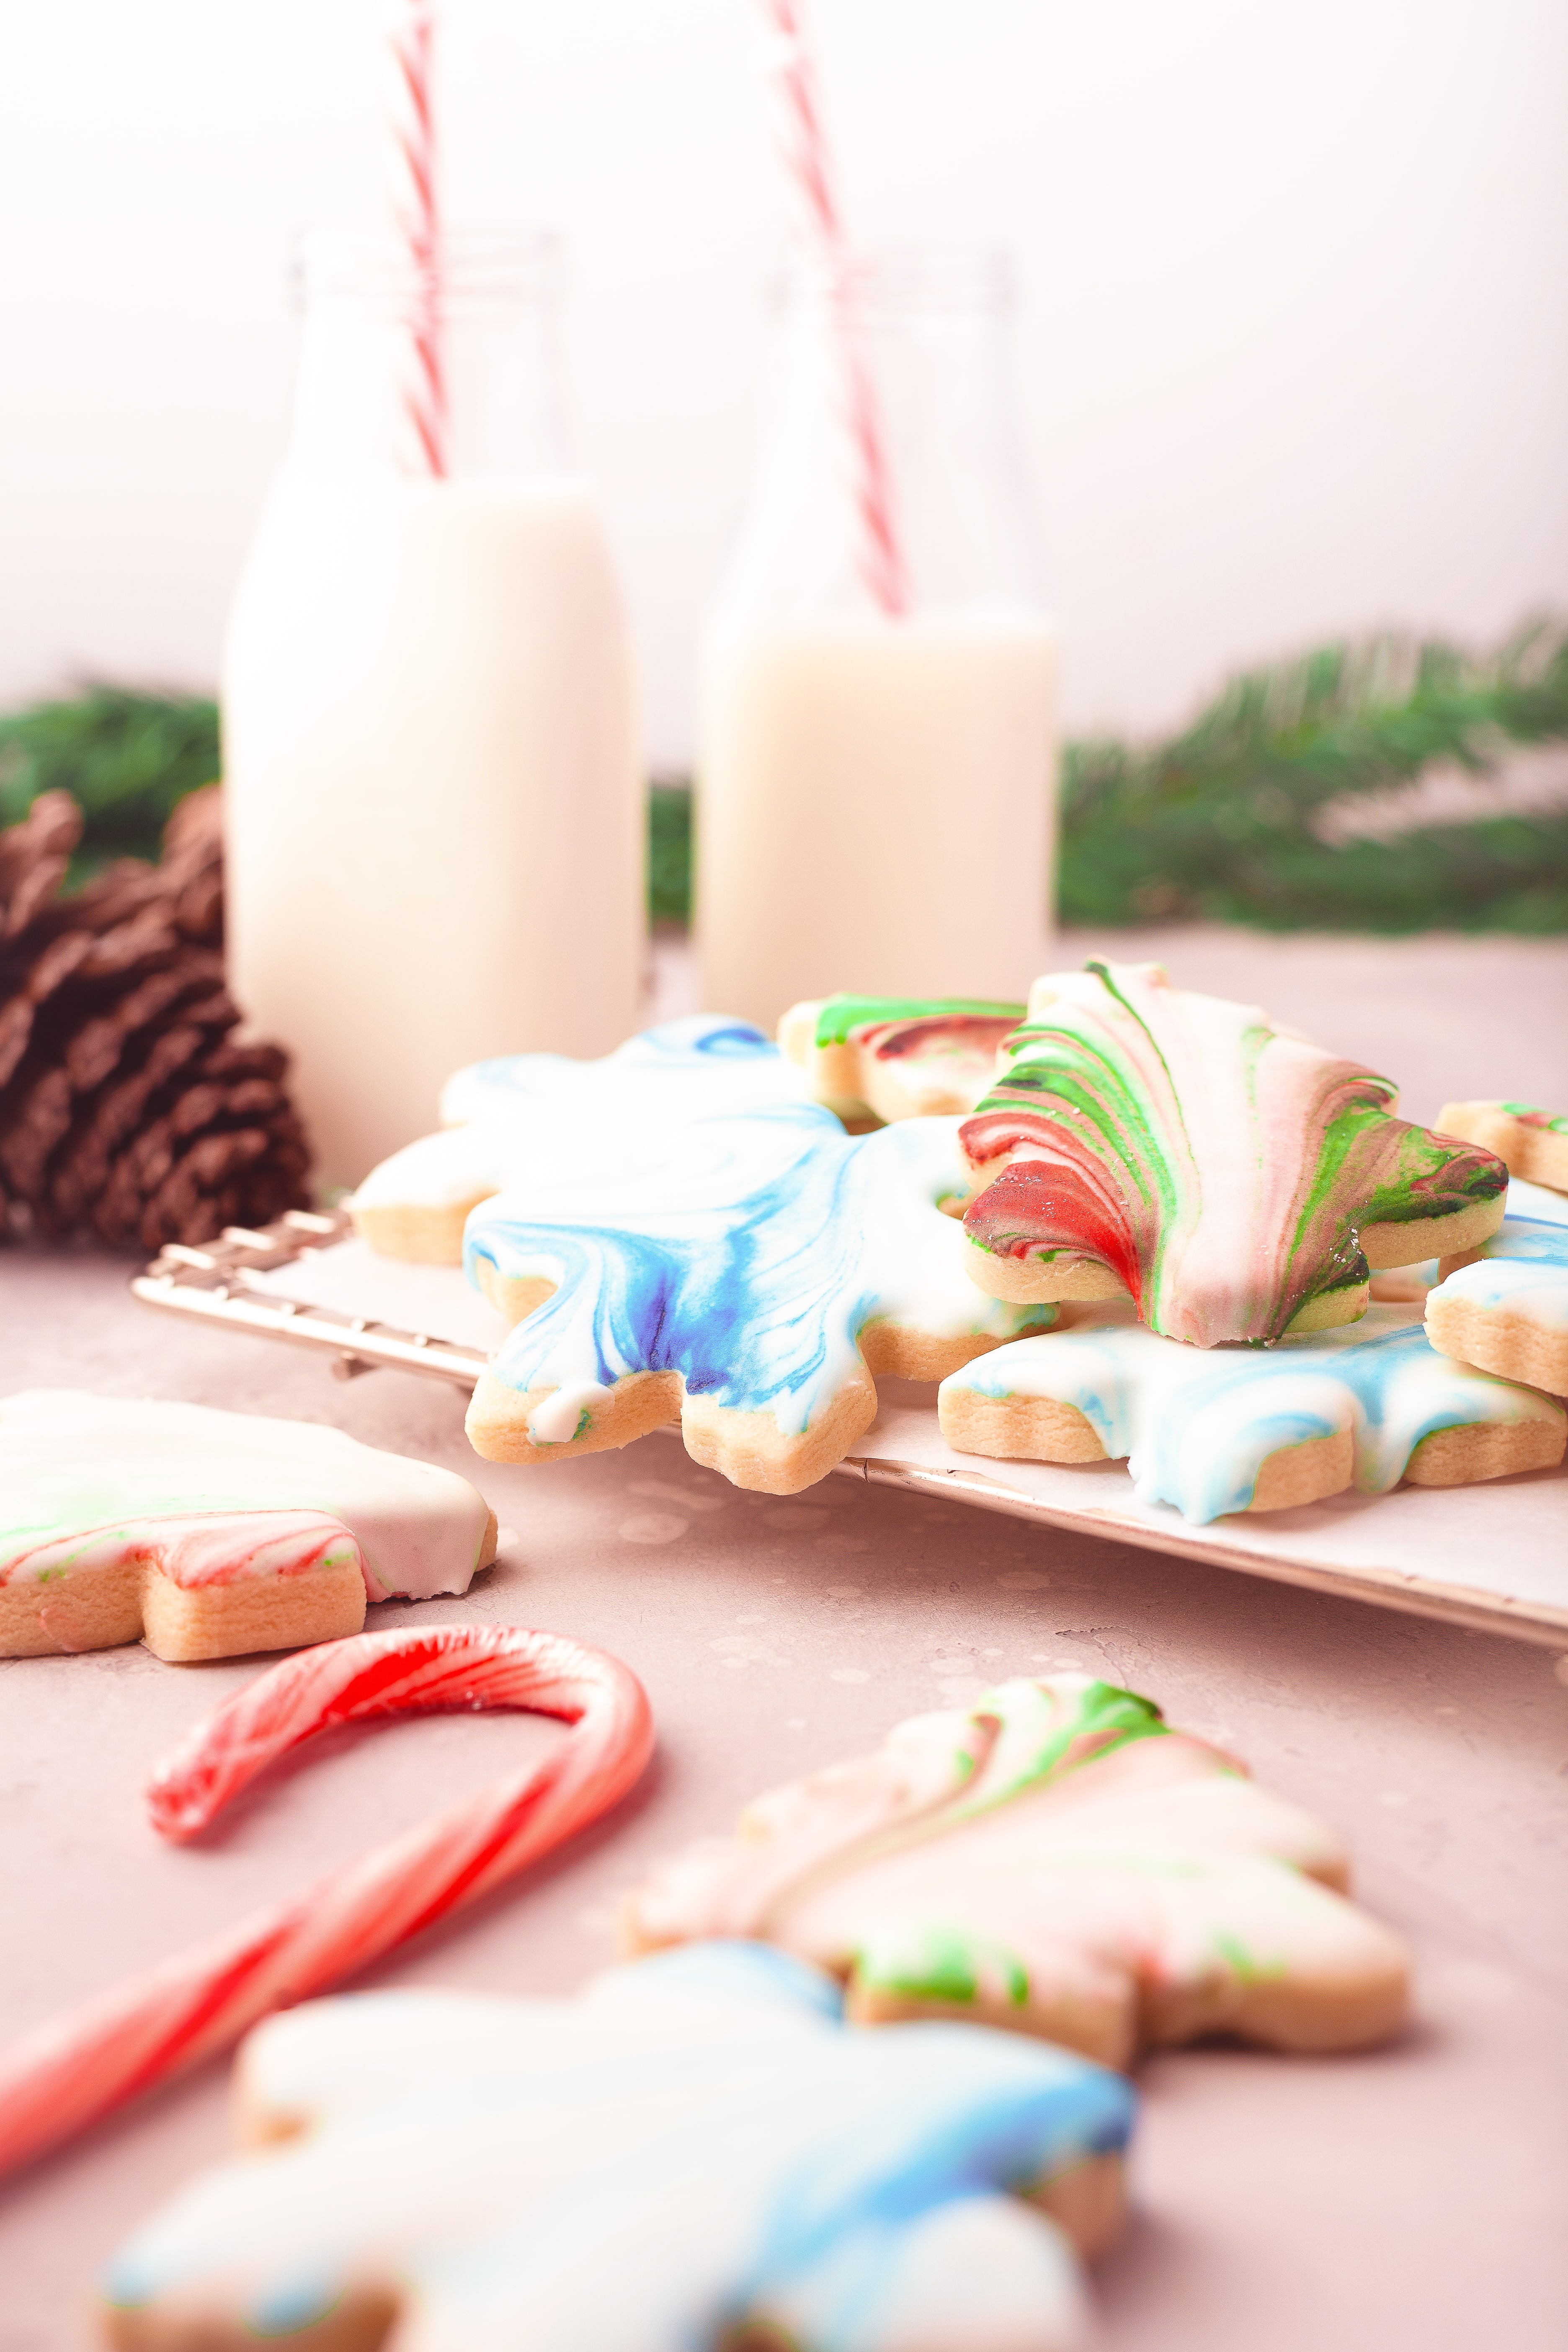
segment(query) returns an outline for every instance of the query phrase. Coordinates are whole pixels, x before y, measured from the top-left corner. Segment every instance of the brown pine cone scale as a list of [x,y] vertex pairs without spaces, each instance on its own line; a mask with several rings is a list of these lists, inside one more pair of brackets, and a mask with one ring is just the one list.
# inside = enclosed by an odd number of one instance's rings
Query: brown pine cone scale
[[221,809],[216,786],[184,800],[169,824],[159,865],[122,859],[74,896],[59,894],[82,820],[65,793],[42,794],[21,823],[0,832],[0,1238],[93,1236],[110,1244],[153,1252],[173,1240],[199,1244],[229,1224],[259,1225],[309,1202],[310,1144],[286,1090],[287,1056],[278,1046],[237,1041],[240,1013],[223,985]]

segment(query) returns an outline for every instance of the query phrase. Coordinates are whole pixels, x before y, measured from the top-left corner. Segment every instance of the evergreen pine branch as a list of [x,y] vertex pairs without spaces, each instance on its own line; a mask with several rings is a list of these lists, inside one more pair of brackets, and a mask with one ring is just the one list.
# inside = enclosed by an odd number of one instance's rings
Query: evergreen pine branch
[[73,887],[113,857],[130,855],[156,860],[164,825],[175,804],[186,793],[213,781],[220,772],[216,705],[203,698],[141,692],[96,684],[69,698],[47,702],[0,719],[0,824],[16,822],[41,792],[64,788],[80,803],[86,819],[81,847],[72,867]]

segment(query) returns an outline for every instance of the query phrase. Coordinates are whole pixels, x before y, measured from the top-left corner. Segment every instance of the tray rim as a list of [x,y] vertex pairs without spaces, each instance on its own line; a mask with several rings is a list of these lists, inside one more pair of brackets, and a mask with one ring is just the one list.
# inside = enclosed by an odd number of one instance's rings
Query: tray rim
[[[342,1208],[320,1213],[293,1210],[264,1228],[228,1227],[208,1245],[171,1244],[129,1285],[133,1297],[152,1308],[327,1355],[334,1376],[347,1381],[376,1369],[404,1370],[471,1390],[489,1360],[484,1349],[380,1318],[293,1300],[254,1286],[251,1276],[272,1274],[353,1237],[353,1218]],[[1199,1528],[1160,1527],[1105,1507],[1068,1507],[1037,1497],[977,1468],[933,1466],[872,1452],[852,1452],[835,1465],[833,1474],[946,1499],[1076,1533],[1085,1533],[1345,1599],[1558,1649],[1568,1647],[1568,1609],[1486,1592],[1446,1579],[1439,1586],[1404,1571],[1313,1565],[1208,1539]],[[679,1423],[673,1421],[659,1434],[679,1435]]]

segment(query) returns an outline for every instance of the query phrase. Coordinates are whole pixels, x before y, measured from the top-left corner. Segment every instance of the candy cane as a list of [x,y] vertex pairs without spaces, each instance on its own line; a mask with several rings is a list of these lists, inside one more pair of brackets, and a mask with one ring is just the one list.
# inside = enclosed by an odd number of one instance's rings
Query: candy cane
[[125,2101],[228,2046],[259,2017],[356,1971],[453,1909],[489,1892],[612,1807],[638,1780],[653,1749],[652,1713],[638,1680],[614,1657],[555,1635],[518,1628],[437,1628],[361,1635],[292,1655],[222,1704],[153,1775],[148,1794],[153,1825],[170,1840],[189,1839],[272,1761],[322,1729],[366,1718],[446,1708],[523,1709],[562,1717],[576,1727],[544,1760],[393,1842],[293,1899],[41,2027],[0,2057],[0,2171],[36,2157]]

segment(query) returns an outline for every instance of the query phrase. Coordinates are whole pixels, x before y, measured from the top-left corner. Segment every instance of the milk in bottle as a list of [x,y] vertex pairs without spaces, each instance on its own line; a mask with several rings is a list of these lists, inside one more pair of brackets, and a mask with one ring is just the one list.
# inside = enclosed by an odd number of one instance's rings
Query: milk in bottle
[[791,289],[776,412],[733,554],[707,621],[700,661],[697,897],[704,1001],[771,1026],[794,1001],[837,992],[1021,999],[1047,959],[1051,908],[1057,692],[1057,633],[1039,594],[1034,532],[998,346],[1008,285],[1001,257],[983,248],[901,252],[863,270],[853,289],[856,330],[878,389],[910,607],[895,617],[877,609],[856,562],[856,504],[829,301],[805,279]]
[[409,478],[397,466],[397,257],[368,240],[321,240],[307,257],[308,317],[294,436],[243,573],[231,616],[223,678],[229,949],[235,992],[253,1023],[295,1055],[294,1088],[319,1150],[319,1181],[352,1185],[375,1160],[435,1124],[440,1084],[456,1066],[490,1055],[538,1047],[581,1055],[604,1053],[636,1027],[644,954],[642,790],[631,658],[620,594],[592,490],[560,464],[542,342],[543,257],[525,245],[457,246],[448,260],[451,467],[447,478]]

